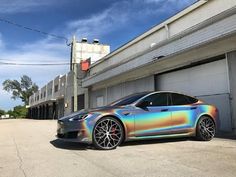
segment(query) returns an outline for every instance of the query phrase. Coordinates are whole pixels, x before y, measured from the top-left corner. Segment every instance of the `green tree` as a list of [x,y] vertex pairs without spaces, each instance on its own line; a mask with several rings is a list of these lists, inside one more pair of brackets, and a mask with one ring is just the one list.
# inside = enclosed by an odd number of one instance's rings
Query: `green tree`
[[29,103],[29,98],[32,94],[38,90],[38,86],[34,83],[32,82],[31,78],[25,75],[23,75],[20,80],[21,81],[13,80],[9,80],[9,79],[4,81],[3,84],[3,89],[7,91],[12,93],[12,99],[16,99],[20,98],[25,104],[26,105],[30,104]]
[[0,116],[3,115],[5,115],[5,111],[0,109]]
[[12,110],[10,110],[6,113],[9,114],[10,117],[14,117],[15,119],[16,116]]
[[26,118],[27,114],[27,108],[24,106],[18,105],[20,106],[15,106],[13,110],[13,116],[16,118]]
[[10,110],[6,113],[10,115],[10,117],[19,118],[26,118],[27,116],[27,108],[24,106],[18,105],[20,106],[16,106],[13,108],[13,112],[12,110]]

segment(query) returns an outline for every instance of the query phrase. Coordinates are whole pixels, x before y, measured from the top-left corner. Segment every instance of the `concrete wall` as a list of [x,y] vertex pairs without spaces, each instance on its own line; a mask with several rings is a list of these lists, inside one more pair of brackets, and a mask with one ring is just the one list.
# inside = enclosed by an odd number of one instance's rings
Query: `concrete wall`
[[66,88],[67,84],[67,75],[64,75],[60,77],[59,91],[59,95],[62,97],[66,96],[65,95]]
[[109,66],[115,65],[128,60],[133,57],[133,58],[138,54],[150,48],[151,44],[154,43],[158,44],[164,41],[177,35],[177,34],[185,32],[188,29],[190,29],[204,21],[213,17],[231,8],[236,6],[236,0],[229,0],[225,1],[221,0],[215,0],[203,1],[201,0],[188,8],[159,25],[156,26],[145,33],[141,35],[136,38],[112,53],[103,59],[103,61],[96,64],[91,68],[91,75],[95,74],[105,69]]
[[47,97],[47,86],[43,86],[45,87],[42,87],[40,91],[41,93],[40,96],[42,94],[42,99],[41,96],[40,97],[41,102],[42,101],[46,101]]
[[[69,72],[67,75],[66,81],[66,85],[65,92],[64,101],[67,106],[64,110],[64,115],[68,115],[71,114],[73,109],[72,108],[72,98],[74,95],[73,78],[73,72]],[[82,88],[81,85],[81,81],[78,79],[78,83],[77,90],[78,95],[80,95],[86,93],[87,88]],[[84,75],[84,73],[81,73],[79,70],[78,74],[79,73],[82,75]],[[79,78],[82,76],[78,75],[78,78]],[[87,96],[86,97],[87,99]]]
[[233,129],[236,135],[236,108],[235,110],[236,106],[236,51],[232,52],[231,52],[227,54],[228,63],[229,67],[229,73],[230,95],[231,99],[232,121]]
[[110,46],[101,44],[96,44],[90,43],[92,44],[85,42],[80,42],[76,43],[76,51],[77,61],[79,64],[80,60],[85,60],[89,58],[91,58],[91,63],[93,63],[97,61],[103,57],[110,53]]
[[49,100],[53,98],[54,90],[54,81],[50,81],[47,85],[47,99]]
[[60,77],[62,76],[57,76],[54,80],[53,90],[54,94],[53,92],[53,97],[56,98],[60,96],[59,92],[60,94],[59,90],[60,84]]
[[[32,109],[34,113],[34,116],[40,112],[40,116],[36,116],[36,118],[52,118],[58,116],[59,118],[65,115],[68,115],[72,113],[72,97],[74,96],[73,89],[73,74],[74,73],[70,72],[69,73],[63,76],[58,76],[53,80],[43,87],[40,90],[30,97],[30,108],[35,108],[34,110]],[[87,89],[86,88],[82,88],[81,85],[80,80],[78,80],[78,88],[77,86],[78,95],[84,94],[85,93]],[[80,71],[78,73],[78,77],[84,77],[84,73]],[[47,106],[49,107],[47,116],[43,116],[42,115],[42,111],[44,115],[46,115],[46,111],[45,111]],[[44,93],[46,90],[46,97],[44,97]],[[55,90],[55,87],[58,87],[58,91]],[[88,102],[87,100],[86,105],[88,108]],[[41,92],[43,97],[41,100]],[[88,96],[88,94],[87,93],[86,96],[86,100]],[[39,100],[37,100],[37,99],[39,95]]]
[[[107,69],[85,78],[83,81],[83,86],[86,87],[96,83],[101,82],[111,77],[115,77],[116,76],[144,66],[149,64],[157,60],[159,61],[158,56],[166,56],[161,59],[167,59],[170,57],[172,57],[191,49],[196,49],[200,46],[216,41],[222,38],[222,39],[226,36],[232,35],[236,33],[236,18],[235,11],[236,13],[236,8],[228,13],[224,13],[224,14],[220,17],[224,19],[219,19],[219,17],[215,17],[215,19],[209,20],[205,25],[205,23],[198,26],[197,30],[191,28],[188,33],[180,34],[180,36],[174,38],[164,44],[158,45],[151,50],[145,52],[141,55],[133,58],[126,62],[120,63],[116,66],[112,66],[108,65]],[[229,48],[236,46],[234,44],[233,46],[229,46]],[[234,15],[230,14],[234,12]],[[93,72],[91,69],[91,73]]]

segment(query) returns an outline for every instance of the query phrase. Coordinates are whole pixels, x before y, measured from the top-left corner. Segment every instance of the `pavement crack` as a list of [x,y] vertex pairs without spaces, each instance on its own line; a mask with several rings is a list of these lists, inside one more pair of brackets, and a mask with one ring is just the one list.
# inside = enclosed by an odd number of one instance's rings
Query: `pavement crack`
[[19,168],[22,172],[24,176],[24,177],[28,177],[27,176],[23,168],[23,161],[21,156],[20,153],[19,149],[14,137],[13,136],[13,140],[16,150],[17,156],[19,160],[20,163]]

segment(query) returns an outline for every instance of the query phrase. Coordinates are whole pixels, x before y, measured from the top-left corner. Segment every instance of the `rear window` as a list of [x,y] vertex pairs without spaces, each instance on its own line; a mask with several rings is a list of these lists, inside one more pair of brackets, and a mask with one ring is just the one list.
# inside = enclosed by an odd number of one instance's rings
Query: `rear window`
[[172,99],[172,104],[175,105],[184,105],[196,103],[198,100],[195,98],[180,94],[175,93],[171,93]]
[[111,106],[122,106],[134,103],[134,102],[148,94],[149,93],[145,92],[143,93],[139,93],[131,95],[128,96],[114,102],[108,105]]

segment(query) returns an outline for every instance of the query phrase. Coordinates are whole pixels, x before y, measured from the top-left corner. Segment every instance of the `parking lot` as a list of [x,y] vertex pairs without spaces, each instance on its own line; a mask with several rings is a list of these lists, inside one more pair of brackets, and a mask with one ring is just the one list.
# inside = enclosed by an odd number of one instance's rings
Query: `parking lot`
[[123,177],[130,176],[184,176],[218,176],[235,177],[236,171],[236,140],[215,138],[212,142],[202,142],[191,139],[175,139],[133,142],[126,143],[114,150],[108,151],[99,151],[90,146],[76,143],[67,143],[61,142],[55,139],[56,121],[52,120],[21,120],[0,120],[0,177],[76,177],[97,176],[95,177],[118,176]]

